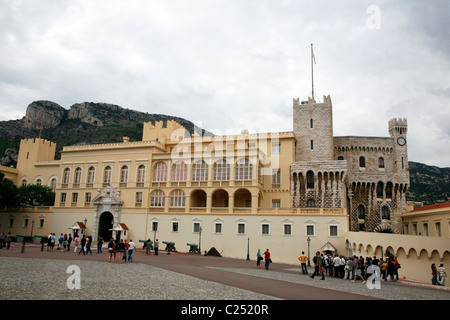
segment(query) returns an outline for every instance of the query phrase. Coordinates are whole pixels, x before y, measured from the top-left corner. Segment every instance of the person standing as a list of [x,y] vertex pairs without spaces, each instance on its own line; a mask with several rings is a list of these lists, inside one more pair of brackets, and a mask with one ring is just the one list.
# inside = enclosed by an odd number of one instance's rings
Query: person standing
[[315,270],[312,276],[310,276],[313,280],[316,275],[320,275],[321,273],[322,277],[321,280],[325,280],[324,273],[324,268],[323,270],[324,265],[324,261],[322,257],[321,258],[320,253],[321,252],[317,251],[315,256],[313,259],[314,266]]
[[304,274],[308,274],[307,265],[306,265],[308,258],[305,254],[303,250],[302,253],[298,258],[299,261],[300,259],[302,269],[302,273]]
[[334,273],[333,277],[340,277],[340,269],[341,261],[340,257],[336,254],[334,260],[333,258]]
[[445,280],[447,275],[446,274],[446,270],[443,264],[441,263],[438,269],[439,275],[440,284],[441,286],[445,286]]
[[82,251],[84,256],[86,253],[85,254],[86,238],[84,234],[80,242],[80,250],[78,254],[81,254]]
[[97,240],[97,253],[102,253],[103,238],[99,236]]
[[92,236],[88,236],[86,240],[86,253],[87,255],[90,251],[91,256],[92,254],[91,246],[92,244]]
[[269,265],[271,261],[269,249],[265,249],[267,250],[263,253],[265,261],[265,269],[268,270],[269,270]]
[[260,261],[263,260],[262,254],[260,250],[261,249],[258,249],[257,256],[256,260],[257,260],[256,266],[257,264],[258,268],[260,265]]
[[359,277],[362,279],[362,283],[365,283],[365,281],[364,277],[362,273],[362,267],[363,261],[362,261],[355,256],[354,259],[354,267],[355,273],[354,278],[352,281],[352,282],[356,282],[357,278]]
[[74,243],[74,253],[76,253],[78,248],[79,242],[80,242],[78,234],[75,234]]
[[111,238],[109,244],[108,242],[108,247],[109,263],[114,262],[115,248],[114,240]]
[[130,240],[128,250],[128,256],[127,258],[129,262],[132,262],[133,261],[132,254],[135,248],[135,244],[131,238]]
[[438,271],[435,264],[434,263],[431,265],[432,275],[432,284],[435,285],[439,285],[438,278],[437,280],[438,272]]
[[123,240],[122,238],[117,246],[117,253],[118,251],[117,259],[118,263],[123,263],[123,255],[125,250],[125,246]]
[[7,233],[6,242],[6,249],[9,250],[10,248],[10,247],[12,240],[11,232],[9,232]]
[[72,236],[70,233],[67,240],[67,251],[70,251],[70,246],[73,240]]

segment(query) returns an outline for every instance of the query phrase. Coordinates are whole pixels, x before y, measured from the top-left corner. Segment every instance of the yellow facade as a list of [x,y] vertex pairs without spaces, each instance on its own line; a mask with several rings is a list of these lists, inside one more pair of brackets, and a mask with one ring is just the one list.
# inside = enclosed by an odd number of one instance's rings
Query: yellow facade
[[74,146],[64,146],[59,160],[53,159],[55,145],[42,139],[22,141],[15,183],[21,185],[39,182],[55,188],[55,206],[50,208],[41,208],[40,212],[10,212],[2,217],[1,226],[8,226],[11,220],[17,221],[4,231],[12,230],[14,234],[30,234],[29,225],[24,223],[24,219],[39,221],[34,230],[34,234],[46,235],[50,232],[63,233],[73,232],[68,228],[78,221],[87,221],[87,233],[95,236],[112,236],[112,232],[106,232],[118,222],[125,223],[130,230],[126,237],[136,241],[156,237],[163,241],[175,242],[178,250],[188,251],[187,243],[202,243],[202,250],[208,250],[213,246],[225,256],[240,257],[246,254],[246,248],[252,251],[269,247],[279,255],[277,261],[294,262],[300,249],[306,251],[307,226],[311,240],[311,250],[316,250],[330,240],[339,248],[343,235],[348,228],[348,220],[345,208],[292,208],[290,204],[290,164],[295,161],[295,138],[292,132],[249,134],[245,131],[239,135],[201,137],[197,135],[186,137],[185,129],[176,123],[170,123],[165,127],[158,121],[155,125],[144,124],[143,141],[131,142],[125,137],[122,143]]

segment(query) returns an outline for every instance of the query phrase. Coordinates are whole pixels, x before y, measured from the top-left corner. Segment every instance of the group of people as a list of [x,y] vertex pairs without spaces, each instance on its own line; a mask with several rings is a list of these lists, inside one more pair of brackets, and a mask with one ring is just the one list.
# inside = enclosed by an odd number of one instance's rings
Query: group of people
[[445,266],[441,263],[438,269],[434,263],[431,265],[432,273],[432,284],[434,285],[445,286],[445,280],[447,276]]
[[11,245],[12,239],[12,237],[11,232],[8,232],[6,236],[2,231],[0,234],[0,249],[2,249],[4,247],[9,250]]
[[[373,274],[373,272],[379,268],[380,275],[379,275],[382,280],[387,281],[389,276],[392,281],[398,281],[399,279],[398,271],[401,267],[396,257],[390,254],[385,258],[378,259],[376,256],[365,258],[361,256],[359,257],[355,256],[347,257],[341,255],[323,254],[318,251],[313,258],[314,268],[314,272],[310,277],[314,279],[315,276],[322,276],[321,280],[325,280],[325,275],[332,277],[350,280],[355,283],[359,278],[364,284]],[[303,274],[308,274],[307,264],[308,258],[303,251],[302,253],[298,258],[301,263]]]
[[[269,266],[272,261],[270,257],[270,254],[269,249],[265,249],[267,250],[263,253],[262,254],[260,249],[258,249],[257,256],[257,266],[260,267],[260,262],[263,260],[265,260],[265,269],[268,270],[269,270]],[[264,259],[263,257],[264,255]]]
[[155,256],[156,255],[158,255],[159,249],[159,243],[158,239],[155,239],[154,243],[152,242],[150,238],[148,238],[148,240],[144,242],[143,250],[144,249],[145,249],[146,255],[150,255],[151,251],[153,248]]
[[108,260],[111,264],[111,262],[122,263],[127,262],[133,262],[132,255],[135,249],[135,244],[132,239],[129,241],[121,239],[120,241],[115,241],[112,237],[108,244]]

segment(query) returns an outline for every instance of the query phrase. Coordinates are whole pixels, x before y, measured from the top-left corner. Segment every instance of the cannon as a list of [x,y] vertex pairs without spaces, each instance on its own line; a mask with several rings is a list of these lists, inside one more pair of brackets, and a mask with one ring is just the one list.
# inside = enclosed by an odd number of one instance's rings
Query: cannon
[[189,253],[194,252],[192,253],[197,253],[198,251],[198,245],[196,244],[191,243],[187,243],[188,246],[190,246]]
[[166,250],[168,255],[170,255],[171,250],[172,252],[176,252],[175,243],[173,242],[166,241],[162,241],[162,243],[166,245],[165,251]]

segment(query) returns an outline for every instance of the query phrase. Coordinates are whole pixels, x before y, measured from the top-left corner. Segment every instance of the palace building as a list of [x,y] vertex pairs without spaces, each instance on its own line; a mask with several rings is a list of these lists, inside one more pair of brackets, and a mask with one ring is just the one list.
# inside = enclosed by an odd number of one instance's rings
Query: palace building
[[307,246],[314,252],[321,249],[334,250],[347,254],[343,233],[350,231],[380,231],[387,229],[402,233],[401,215],[406,209],[406,191],[409,185],[407,146],[407,120],[394,118],[387,124],[387,137],[334,136],[331,98],[325,95],[321,104],[310,98],[305,102],[293,98],[293,131],[251,134],[244,130],[238,135],[209,136],[191,135],[175,121],[144,123],[142,141],[130,141],[126,136],[121,143],[69,146],[63,147],[60,160],[55,160],[55,144],[42,139],[25,139],[21,141],[17,168],[0,168],[16,185],[43,184],[50,186],[56,193],[54,207],[7,211],[0,217],[0,231],[16,234],[30,234],[30,220],[37,222],[33,234],[84,232],[94,237],[101,236],[105,239],[118,236],[136,241],[157,238],[161,241],[174,242],[177,251],[188,251],[188,243],[198,244],[203,251],[215,247],[223,256],[244,258],[249,251],[252,257],[258,249],[270,249],[276,261],[295,262],[299,252],[307,250]]

